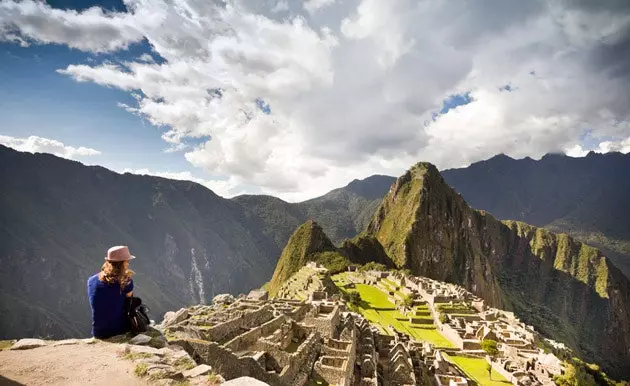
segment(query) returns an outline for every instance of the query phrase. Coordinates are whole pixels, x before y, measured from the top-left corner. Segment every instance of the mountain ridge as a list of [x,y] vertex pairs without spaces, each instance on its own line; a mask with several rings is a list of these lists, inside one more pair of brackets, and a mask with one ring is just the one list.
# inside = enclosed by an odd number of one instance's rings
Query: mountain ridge
[[434,166],[426,163],[418,163],[399,178],[383,201],[366,233],[377,238],[398,268],[409,268],[412,273],[462,285],[494,306],[514,311],[523,316],[524,320],[554,338],[567,343],[580,354],[604,364],[610,369],[624,373],[630,372],[630,281],[595,248],[576,241],[566,234],[556,235],[546,230],[516,221],[499,221],[487,212],[472,209],[461,196],[448,185]]

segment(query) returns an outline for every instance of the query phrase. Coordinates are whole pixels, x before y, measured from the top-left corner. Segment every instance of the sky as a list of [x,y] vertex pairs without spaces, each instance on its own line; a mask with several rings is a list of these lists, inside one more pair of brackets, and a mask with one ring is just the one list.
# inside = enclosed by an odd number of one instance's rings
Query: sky
[[630,2],[626,0],[386,0],[85,0],[33,1],[0,0],[0,143],[24,151],[45,152],[114,170],[196,181],[225,197],[248,193],[274,195],[291,202],[308,199],[372,174],[398,175],[418,161],[430,161],[441,169],[460,167],[503,153],[515,158],[539,158],[550,152],[579,157],[591,152],[630,151]]

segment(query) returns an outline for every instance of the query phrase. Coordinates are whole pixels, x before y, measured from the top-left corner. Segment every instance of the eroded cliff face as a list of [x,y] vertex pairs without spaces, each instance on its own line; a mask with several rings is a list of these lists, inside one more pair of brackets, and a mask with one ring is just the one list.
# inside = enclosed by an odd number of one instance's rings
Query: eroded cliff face
[[575,241],[564,233],[559,235],[519,222],[502,222],[484,212],[471,209],[460,195],[446,184],[435,167],[427,163],[419,163],[397,180],[384,200],[368,228],[368,233],[377,239],[396,266],[408,268],[415,274],[461,284],[494,306],[514,311],[525,321],[550,336],[567,343],[584,357],[601,363],[614,374],[627,376],[630,371],[630,283],[597,249]]

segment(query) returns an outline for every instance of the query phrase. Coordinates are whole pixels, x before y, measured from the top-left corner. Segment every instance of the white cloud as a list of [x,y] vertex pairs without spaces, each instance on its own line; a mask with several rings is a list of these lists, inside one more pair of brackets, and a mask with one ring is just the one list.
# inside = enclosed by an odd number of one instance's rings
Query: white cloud
[[630,136],[628,138],[616,141],[606,141],[600,142],[596,148],[590,149],[586,149],[580,145],[578,143],[572,147],[565,150],[565,154],[572,157],[584,157],[591,151],[598,153],[620,152],[624,154],[630,153]]
[[226,197],[231,197],[245,192],[239,189],[236,182],[232,179],[222,180],[209,180],[196,177],[189,171],[179,172],[162,172],[152,171],[146,168],[140,169],[134,169],[126,168],[121,172],[139,175],[144,175],[155,176],[175,180],[189,181],[197,183],[204,186],[221,196]]
[[60,157],[71,159],[82,157],[100,155],[101,152],[91,148],[81,147],[74,147],[66,145],[60,141],[34,136],[30,136],[27,138],[20,138],[2,135],[0,135],[0,144],[13,148],[19,151],[35,153],[37,152],[53,154]]
[[43,1],[24,0],[19,2],[7,1],[0,2],[0,41],[4,40],[17,42],[23,45],[28,45],[30,40],[39,43],[53,43],[64,44],[81,50],[98,52],[119,50],[126,47],[131,43],[141,41],[143,34],[134,26],[136,18],[134,14],[128,13],[104,12],[101,8],[93,7],[80,12],[69,10],[54,9]]
[[309,13],[313,14],[318,11],[333,4],[336,0],[306,0],[303,5],[305,10]]
[[[501,152],[517,157],[536,156],[568,149],[579,155],[582,135],[589,130],[594,138],[612,138],[609,148],[625,149],[621,139],[628,137],[630,112],[630,59],[623,49],[630,40],[630,8],[627,2],[593,3],[554,0],[550,1],[480,0],[476,2],[391,0],[308,1],[310,10],[285,1],[233,0],[222,2],[127,0],[128,13],[106,14],[93,11],[97,21],[117,31],[113,47],[101,42],[80,43],[81,37],[46,40],[40,32],[34,33],[29,18],[18,18],[6,32],[18,37],[105,49],[124,46],[121,42],[145,38],[165,63],[148,62],[145,57],[123,64],[88,65],[71,63],[59,72],[80,81],[93,82],[137,94],[137,105],[122,107],[168,129],[163,137],[171,150],[180,151],[191,164],[230,181],[232,189],[259,187],[265,192],[293,200],[315,196],[357,178],[376,173],[398,174],[418,160],[432,161],[442,168],[462,166]],[[43,24],[58,25],[60,20],[71,20],[90,37],[94,29],[81,23],[91,19],[85,14],[42,7]],[[447,96],[468,92],[475,101],[433,118]],[[271,114],[266,114],[256,106],[258,97],[270,106]],[[6,1],[0,9],[22,7]],[[509,83],[513,91],[499,89]]]

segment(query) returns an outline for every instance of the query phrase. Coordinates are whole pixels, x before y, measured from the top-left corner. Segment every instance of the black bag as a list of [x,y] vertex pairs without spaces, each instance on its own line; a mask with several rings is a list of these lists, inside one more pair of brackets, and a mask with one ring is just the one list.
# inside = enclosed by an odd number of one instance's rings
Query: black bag
[[130,297],[125,299],[125,305],[128,319],[130,326],[131,331],[134,335],[142,332],[146,332],[148,327],[150,324],[149,309],[146,305],[142,304],[142,300],[137,297]]

